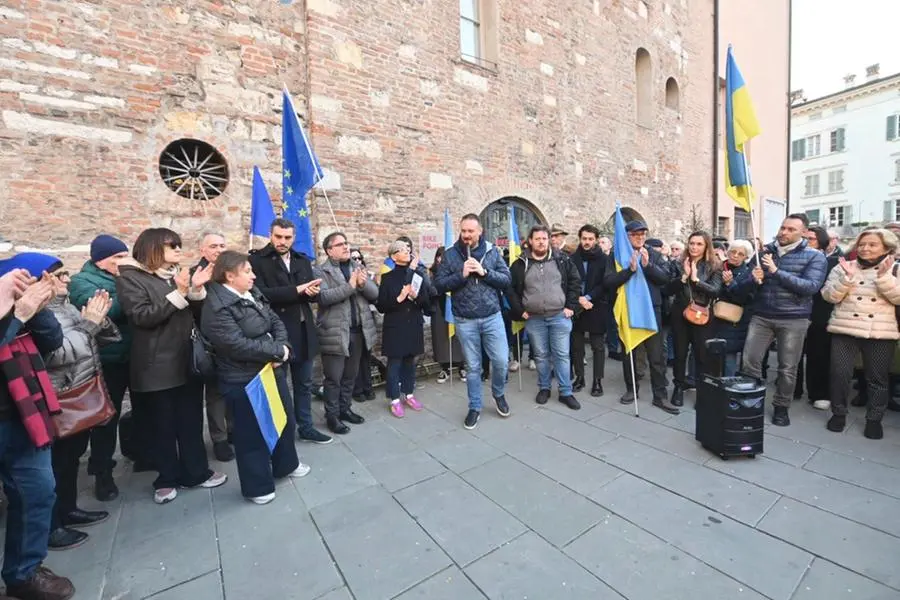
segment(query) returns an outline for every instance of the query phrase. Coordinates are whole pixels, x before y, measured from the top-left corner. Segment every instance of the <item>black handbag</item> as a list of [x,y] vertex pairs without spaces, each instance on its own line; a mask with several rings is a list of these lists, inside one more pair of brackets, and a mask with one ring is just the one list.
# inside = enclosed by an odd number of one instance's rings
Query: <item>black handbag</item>
[[214,351],[212,346],[197,328],[193,328],[191,335],[191,370],[192,374],[205,380],[214,379],[216,374],[216,369]]

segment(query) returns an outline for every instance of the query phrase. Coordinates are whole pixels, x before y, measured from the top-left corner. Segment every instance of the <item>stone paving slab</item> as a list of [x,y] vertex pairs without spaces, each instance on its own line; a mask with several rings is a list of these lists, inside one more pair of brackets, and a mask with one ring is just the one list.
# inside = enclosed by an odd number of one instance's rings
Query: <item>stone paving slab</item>
[[413,486],[394,496],[418,523],[444,550],[459,565],[464,566],[527,531],[527,527],[456,475],[448,473]]
[[529,532],[464,569],[466,573],[490,598],[517,598],[591,600],[620,600],[621,596],[582,567],[534,533]]
[[832,514],[793,500],[784,498],[774,507],[759,525],[759,529],[834,562],[839,563],[861,574],[895,589],[900,597],[900,572],[897,568],[897,558],[900,554],[900,539],[870,528],[862,526]]
[[813,557],[808,553],[759,531],[630,475],[623,475],[591,498],[616,514],[757,591],[775,600],[787,600],[793,592]]
[[691,556],[615,515],[608,515],[603,521],[567,546],[564,552],[629,600],[696,600],[701,589],[704,598],[716,599],[735,598],[739,597],[743,600],[763,600],[764,597]]
[[556,546],[561,547],[597,523],[603,517],[604,511],[597,505],[510,457],[503,457],[464,473],[462,477],[480,491],[526,525]]
[[[617,401],[623,390],[620,365],[610,360],[603,398],[577,394],[585,409],[573,412],[552,399],[546,407],[534,404],[535,374],[524,371],[522,393],[514,376],[507,394],[514,413],[506,419],[496,415],[487,385],[483,386],[486,403],[478,428],[468,432],[461,427],[467,407],[465,386],[421,381],[416,393],[426,409],[396,420],[382,399],[353,405],[368,421],[328,445],[296,444],[302,460],[313,468],[308,477],[277,482],[275,502],[259,507],[241,498],[235,463],[210,463],[232,479],[216,490],[183,490],[169,506],[151,502],[153,473],[131,474],[129,461],[122,459],[116,472],[121,499],[103,506],[90,498],[92,477],[80,476],[81,507],[111,511],[110,521],[87,530],[92,536],[81,548],[49,554],[46,565],[72,578],[78,589],[76,600],[275,598],[314,600],[464,600],[598,598],[658,599],[881,600],[900,598],[895,565],[900,539],[900,413],[885,416],[886,439],[870,441],[860,435],[864,412],[853,408],[849,429],[840,435],[825,431],[826,414],[798,401],[791,408],[791,427],[766,426],[766,453],[755,460],[720,461],[693,440],[694,392],[688,393],[682,415],[670,416],[642,401],[640,419]],[[315,423],[324,421],[321,402],[313,403]]]
[[313,509],[311,514],[328,547],[341,568],[351,592],[357,600],[384,600],[389,599],[451,565],[451,561],[444,552],[395,501],[386,491],[379,487],[371,487]]

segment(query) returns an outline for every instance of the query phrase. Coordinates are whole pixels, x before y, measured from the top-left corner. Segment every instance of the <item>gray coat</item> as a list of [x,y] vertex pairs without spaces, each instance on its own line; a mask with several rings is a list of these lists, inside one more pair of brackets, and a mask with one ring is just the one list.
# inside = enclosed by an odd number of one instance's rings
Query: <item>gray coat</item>
[[60,325],[63,333],[63,345],[44,358],[48,374],[56,391],[63,391],[82,384],[102,371],[98,346],[121,341],[121,334],[111,320],[107,317],[100,326],[82,317],[80,310],[68,302],[67,298],[55,297],[48,306]]
[[314,277],[322,279],[318,301],[317,328],[321,353],[349,357],[349,352],[351,317],[351,302],[355,302],[357,307],[367,348],[372,349],[377,341],[377,329],[370,307],[378,298],[378,287],[370,278],[362,289],[353,288],[345,279],[338,263],[329,259],[314,270]]

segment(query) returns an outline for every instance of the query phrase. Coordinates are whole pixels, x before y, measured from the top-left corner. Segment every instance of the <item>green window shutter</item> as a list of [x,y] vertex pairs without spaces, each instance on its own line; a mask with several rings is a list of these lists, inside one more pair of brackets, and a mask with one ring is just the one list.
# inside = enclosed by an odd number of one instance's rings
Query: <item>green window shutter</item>
[[838,128],[836,137],[837,145],[836,151],[843,151],[845,148],[845,128]]
[[801,160],[805,158],[805,140],[803,139],[792,141],[792,160],[797,161]]
[[892,115],[887,118],[887,127],[886,138],[888,141],[896,139],[897,135],[897,123],[898,115]]
[[884,201],[883,218],[884,222],[889,222],[894,220],[895,205],[895,201],[892,200]]

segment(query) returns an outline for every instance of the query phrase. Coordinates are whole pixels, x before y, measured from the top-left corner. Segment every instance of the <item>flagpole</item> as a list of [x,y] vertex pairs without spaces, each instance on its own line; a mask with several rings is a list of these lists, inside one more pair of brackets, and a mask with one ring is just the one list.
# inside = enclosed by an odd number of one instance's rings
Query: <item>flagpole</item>
[[454,365],[453,361],[452,346],[452,337],[450,333],[450,325],[446,321],[446,314],[445,317],[445,323],[447,327],[448,341],[449,353],[449,357],[450,361],[449,366],[450,387],[452,390],[453,384],[453,377],[452,373]]
[[516,333],[516,343],[518,348],[518,352],[519,360],[517,361],[519,364],[518,374],[519,392],[523,392],[522,369],[523,371],[522,360],[522,353],[521,334],[522,330]]
[[756,257],[757,266],[761,268],[760,255],[760,250],[756,246],[757,236],[755,217],[753,209],[752,187],[751,176],[745,152],[741,151],[741,155],[745,173],[747,178],[747,186],[746,186],[748,197],[747,197],[751,222],[751,233],[753,237],[753,241]]
[[[636,385],[635,369],[634,358],[634,349],[628,353],[629,356],[631,377],[633,394],[634,394],[634,416],[639,418],[638,397],[638,389]],[[660,336],[660,333],[655,334]],[[624,346],[624,340],[623,343]]]

